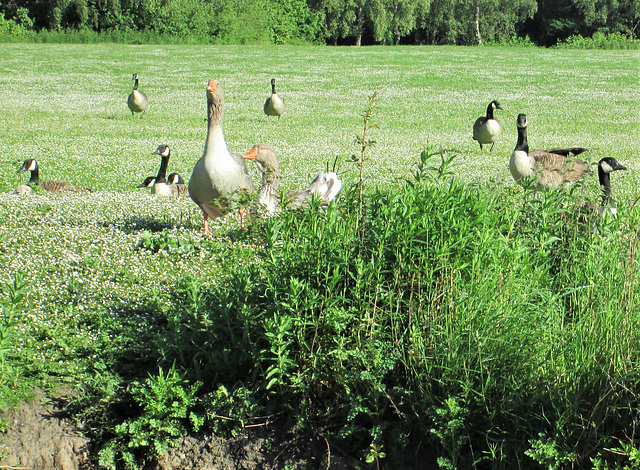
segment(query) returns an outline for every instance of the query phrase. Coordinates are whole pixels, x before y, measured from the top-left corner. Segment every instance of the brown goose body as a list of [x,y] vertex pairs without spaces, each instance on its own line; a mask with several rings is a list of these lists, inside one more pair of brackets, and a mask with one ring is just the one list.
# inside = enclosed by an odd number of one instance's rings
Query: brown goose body
[[[208,120],[207,135],[203,155],[194,166],[188,187],[190,197],[202,210],[204,218],[204,234],[211,235],[208,226],[208,218],[216,219],[227,212],[232,200],[239,198],[243,192],[250,193],[255,192],[254,185],[248,173],[245,161],[241,158],[229,153],[222,129],[223,108],[224,104],[222,88],[217,80],[210,80],[207,87],[207,98]],[[240,209],[241,228],[244,228],[244,210]]]
[[279,212],[281,203],[285,208],[294,208],[308,207],[314,197],[320,198],[322,204],[326,205],[338,195],[342,186],[342,182],[334,172],[320,172],[307,189],[289,191],[284,194],[284,201],[281,201],[279,171],[279,165],[274,148],[266,144],[257,144],[248,152],[244,154],[243,158],[255,161],[257,167],[262,174],[262,183],[258,193],[258,203],[262,205],[267,213],[271,215]]
[[[88,188],[77,186],[69,183],[57,181],[40,181],[39,176],[39,165],[35,159],[26,159],[18,172],[30,171],[31,175],[27,185],[22,185],[15,191],[20,194],[30,194],[35,186],[42,188],[46,193],[60,193],[64,192],[87,193],[92,191]],[[31,192],[27,187],[31,188]]]
[[132,80],[134,80],[134,86],[132,91],[128,97],[127,102],[129,108],[133,117],[137,113],[142,113],[143,117],[149,105],[149,100],[146,94],[138,90],[139,81],[137,73],[133,73]]
[[561,189],[580,179],[590,170],[587,164],[581,160],[572,157],[585,151],[586,149],[579,147],[546,150],[538,149],[529,151],[527,136],[527,124],[526,115],[520,114],[517,119],[518,135],[517,145],[512,153],[509,164],[510,171],[515,181],[520,182],[525,178],[537,176],[538,180],[537,185],[548,189],[553,188]]

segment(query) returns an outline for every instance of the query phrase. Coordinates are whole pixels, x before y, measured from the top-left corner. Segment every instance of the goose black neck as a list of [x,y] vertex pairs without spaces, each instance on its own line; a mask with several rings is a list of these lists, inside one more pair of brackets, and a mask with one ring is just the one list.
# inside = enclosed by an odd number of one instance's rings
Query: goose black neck
[[138,90],[138,79],[137,77],[134,81],[134,85],[133,90]]
[[272,82],[271,87],[272,85],[272,94],[276,94],[276,87],[275,82]]
[[527,138],[527,128],[525,127],[518,127],[518,137],[517,144],[514,150],[519,151],[524,151],[528,153],[529,149]]
[[494,119],[493,111],[494,111],[492,104],[491,102],[488,106],[486,114],[487,119]]
[[604,200],[609,199],[611,194],[610,177],[609,173],[605,172],[599,165],[598,167],[598,173],[599,181],[602,191],[602,196]]
[[155,184],[162,183],[166,183],[166,172],[169,160],[169,157],[162,157],[161,161],[161,165],[157,174],[154,185]]
[[33,170],[31,170],[31,174],[29,182],[29,184],[38,185],[39,183],[39,168],[37,167]]

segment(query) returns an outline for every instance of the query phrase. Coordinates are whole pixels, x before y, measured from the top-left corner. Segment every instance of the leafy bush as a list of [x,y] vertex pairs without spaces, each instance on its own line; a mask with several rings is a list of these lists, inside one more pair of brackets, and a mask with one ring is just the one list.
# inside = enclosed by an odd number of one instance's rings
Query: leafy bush
[[631,38],[625,34],[619,33],[609,33],[595,32],[591,38],[582,37],[581,35],[574,35],[557,44],[556,47],[560,48],[583,49],[640,49],[640,40]]

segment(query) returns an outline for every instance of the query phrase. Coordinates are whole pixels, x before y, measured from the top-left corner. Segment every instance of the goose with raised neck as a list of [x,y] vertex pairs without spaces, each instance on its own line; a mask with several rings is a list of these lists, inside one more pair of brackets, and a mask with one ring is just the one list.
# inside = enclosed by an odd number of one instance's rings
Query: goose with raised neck
[[473,139],[479,143],[482,152],[484,143],[486,145],[491,144],[490,152],[494,149],[495,142],[500,136],[502,131],[502,127],[498,119],[494,117],[494,109],[502,109],[498,101],[492,100],[487,107],[486,116],[478,117],[473,126]]
[[617,217],[617,204],[611,195],[611,191],[610,174],[615,171],[628,170],[625,166],[621,164],[613,157],[605,157],[600,160],[598,164],[598,171],[599,183],[602,191],[601,198],[601,206],[599,211],[601,215],[607,210],[615,217]]
[[[254,185],[248,173],[246,164],[243,159],[232,154],[228,150],[222,128],[222,123],[224,103],[222,87],[217,80],[210,80],[206,88],[207,104],[207,133],[203,155],[196,163],[193,169],[188,188],[191,199],[199,206],[203,213],[204,219],[204,234],[211,235],[208,225],[208,218],[215,219],[227,213],[231,202],[242,199],[243,194],[255,192]],[[240,208],[241,229],[244,229],[244,220],[245,210]]]
[[270,96],[266,100],[263,108],[264,112],[268,117],[273,116],[278,116],[278,121],[285,110],[285,102],[281,97],[277,95],[276,90],[276,79],[272,77],[271,82],[272,92]]
[[134,73],[131,80],[134,80],[134,84],[132,92],[129,94],[127,102],[128,106],[132,113],[132,116],[135,116],[135,113],[142,113],[143,117],[149,105],[149,100],[146,94],[138,90],[139,82],[138,74]]
[[573,157],[587,150],[581,147],[559,148],[548,150],[538,149],[529,151],[527,132],[527,119],[525,114],[519,114],[517,118],[518,138],[516,146],[510,157],[509,166],[510,172],[515,181],[520,183],[525,179],[534,176],[538,178],[536,186],[561,189],[580,179],[590,171],[588,165],[583,161]]

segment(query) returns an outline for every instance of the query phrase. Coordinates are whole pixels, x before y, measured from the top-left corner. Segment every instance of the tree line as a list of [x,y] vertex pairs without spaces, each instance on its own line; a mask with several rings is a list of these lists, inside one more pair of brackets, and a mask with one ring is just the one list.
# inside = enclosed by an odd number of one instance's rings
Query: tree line
[[469,45],[486,42],[503,43],[519,38],[540,45],[549,46],[573,36],[591,37],[594,33],[619,34],[637,40],[640,20],[640,0],[0,0],[0,12],[4,18],[27,30],[40,31],[132,31],[189,39],[200,42],[245,44],[251,43],[391,44],[446,44]]

